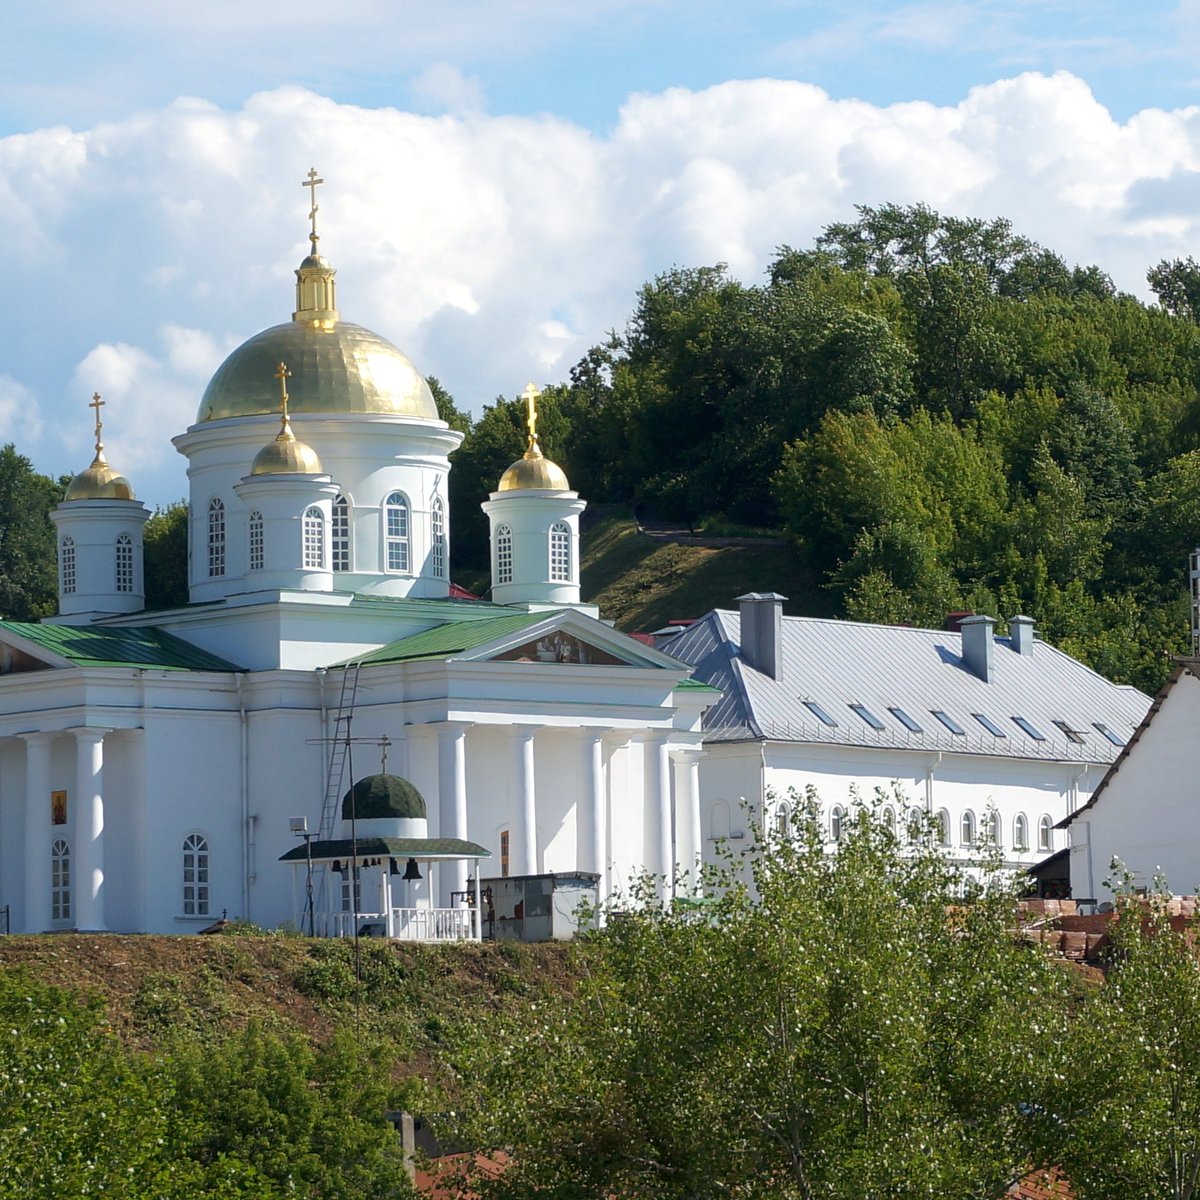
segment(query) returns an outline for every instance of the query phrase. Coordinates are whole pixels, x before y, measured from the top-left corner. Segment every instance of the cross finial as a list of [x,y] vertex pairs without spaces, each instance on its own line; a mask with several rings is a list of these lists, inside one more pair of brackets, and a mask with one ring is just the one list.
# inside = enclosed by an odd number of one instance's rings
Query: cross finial
[[537,445],[537,434],[536,429],[538,417],[537,413],[536,402],[542,393],[533,382],[528,382],[522,394],[526,403],[527,411],[528,449],[533,450]]
[[292,375],[285,362],[280,361],[273,376],[280,382],[280,396],[281,410],[284,421],[288,421],[288,406],[289,398],[286,381]]
[[316,220],[319,209],[316,198],[316,186],[323,184],[324,180],[318,177],[316,169],[311,167],[306,179],[301,185],[310,188],[311,205],[309,214],[311,225],[311,229],[309,237],[313,253],[316,254],[319,237],[316,225]]
[[388,749],[392,743],[386,734],[379,739],[379,744],[381,751],[381,774],[386,774],[387,770]]
[[100,410],[105,404],[99,393],[95,392],[88,406],[95,410],[95,449],[97,457],[103,454],[103,444],[101,439],[102,431],[102,422]]

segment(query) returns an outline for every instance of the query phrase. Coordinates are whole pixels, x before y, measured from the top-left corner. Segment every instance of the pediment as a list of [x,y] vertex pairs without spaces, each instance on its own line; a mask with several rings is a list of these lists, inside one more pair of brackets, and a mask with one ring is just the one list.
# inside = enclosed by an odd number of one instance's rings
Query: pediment
[[535,639],[492,656],[492,661],[613,666],[624,666],[635,665],[631,659],[619,657],[609,650],[590,643],[583,638],[562,629],[552,629]]
[[48,670],[63,666],[61,661],[49,661],[38,657],[24,649],[5,642],[0,642],[0,675],[4,675]]

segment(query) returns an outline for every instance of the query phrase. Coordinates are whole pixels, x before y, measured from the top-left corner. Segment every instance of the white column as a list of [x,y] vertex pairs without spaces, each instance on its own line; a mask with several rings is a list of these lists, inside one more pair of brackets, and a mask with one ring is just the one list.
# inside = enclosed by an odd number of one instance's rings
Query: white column
[[599,874],[598,897],[602,903],[607,894],[607,822],[604,767],[603,762],[603,732],[584,729],[582,733],[583,783],[577,820],[580,870]]
[[76,926],[79,930],[100,931],[106,930],[104,904],[104,811],[103,788],[103,740],[108,729],[73,729],[76,740],[76,762],[75,843],[73,847]]
[[539,870],[535,776],[534,737],[539,726],[517,725],[512,728],[512,742],[514,750],[514,776],[516,788],[517,814],[516,828],[517,836],[515,875],[535,875]]
[[51,851],[54,827],[51,822],[50,775],[50,756],[52,733],[21,734],[26,746],[25,820],[25,861],[24,865],[25,905],[24,931],[30,933],[43,932],[51,926]]
[[674,753],[677,838],[679,866],[691,873],[695,891],[699,892],[699,876],[703,861],[703,843],[700,804],[699,771],[700,752],[692,750],[685,750]]
[[651,818],[649,824],[649,836],[645,855],[647,868],[660,878],[658,887],[660,898],[665,900],[670,898],[673,867],[671,816],[671,770],[668,746],[665,734],[647,736],[645,741],[646,795],[647,815]]
[[[466,733],[470,723],[447,722],[438,726],[439,748],[439,837],[468,839],[466,771]],[[439,872],[442,906],[449,906],[451,891],[465,892],[468,872],[464,859],[446,863],[447,870],[444,875]]]

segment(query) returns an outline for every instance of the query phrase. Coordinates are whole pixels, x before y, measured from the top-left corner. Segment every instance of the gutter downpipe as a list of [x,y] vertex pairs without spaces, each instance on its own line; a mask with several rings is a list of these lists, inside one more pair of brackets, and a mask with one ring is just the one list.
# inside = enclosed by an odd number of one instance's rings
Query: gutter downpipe
[[248,790],[248,718],[243,690],[244,673],[235,673],[235,680],[239,707],[240,729],[240,803],[242,826],[242,907],[245,921],[250,922],[250,852],[251,830]]
[[925,780],[925,803],[927,815],[933,816],[933,781],[935,772],[942,762],[943,752],[938,751],[932,761],[926,769]]
[[[327,667],[319,667],[314,670],[318,679],[321,735],[324,742],[323,763],[323,776],[328,779],[333,748],[328,723],[328,707],[326,695]],[[322,810],[318,817],[318,823],[324,814]],[[322,808],[324,803],[324,793],[322,793]]]

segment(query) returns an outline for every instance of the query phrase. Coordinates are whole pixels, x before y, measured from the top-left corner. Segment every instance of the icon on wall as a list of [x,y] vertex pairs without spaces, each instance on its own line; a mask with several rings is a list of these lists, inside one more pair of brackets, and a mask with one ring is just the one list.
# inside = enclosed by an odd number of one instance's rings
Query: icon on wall
[[67,825],[67,790],[59,790],[51,793],[52,826]]

